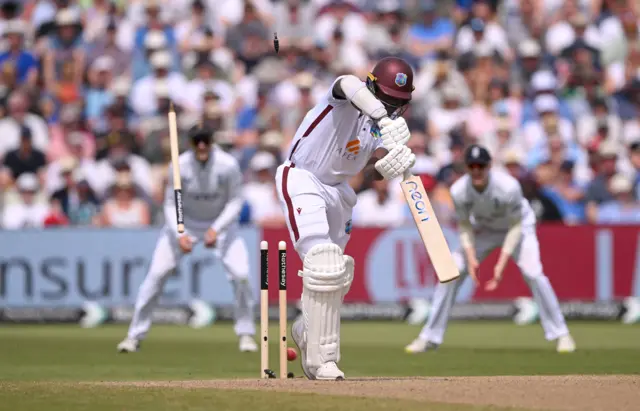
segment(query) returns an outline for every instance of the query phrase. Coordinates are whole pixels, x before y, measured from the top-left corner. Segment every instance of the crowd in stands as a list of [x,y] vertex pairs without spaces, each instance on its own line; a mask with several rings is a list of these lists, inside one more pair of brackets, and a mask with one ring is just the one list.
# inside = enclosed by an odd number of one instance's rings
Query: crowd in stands
[[[285,225],[275,190],[274,175],[301,120],[338,75],[352,73],[363,79],[379,57],[402,56],[414,67],[416,88],[410,109],[404,115],[413,134],[409,144],[419,158],[413,172],[423,178],[442,223],[455,222],[448,187],[465,172],[461,154],[468,143],[478,142],[490,148],[495,164],[518,178],[540,221],[564,223],[640,224],[640,4],[634,0],[341,0],[0,0],[0,229],[67,226],[138,227],[163,224],[162,208],[169,155],[167,110],[174,103],[181,133],[200,123],[215,129],[215,143],[236,156],[246,177],[243,223],[272,227]],[[360,198],[352,219],[355,226],[398,226],[412,222],[397,183],[365,181],[360,174],[351,181]],[[281,49],[276,54],[272,39],[277,33]],[[189,149],[188,141],[182,137],[180,151]]]

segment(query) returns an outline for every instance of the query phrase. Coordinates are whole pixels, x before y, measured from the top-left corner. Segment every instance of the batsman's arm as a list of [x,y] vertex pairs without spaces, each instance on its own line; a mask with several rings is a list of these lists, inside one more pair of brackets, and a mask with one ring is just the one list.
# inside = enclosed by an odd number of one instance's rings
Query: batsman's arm
[[228,201],[220,214],[210,227],[218,233],[222,231],[234,222],[238,221],[242,208],[244,202],[244,198],[242,194],[242,187],[243,177],[238,166],[234,165],[229,172],[228,178],[226,179],[227,187],[225,188],[227,191]]
[[353,75],[346,75],[341,77],[336,81],[332,90],[332,94],[334,98],[350,101],[360,112],[376,121],[380,120],[388,114],[383,104],[373,95],[362,81]]

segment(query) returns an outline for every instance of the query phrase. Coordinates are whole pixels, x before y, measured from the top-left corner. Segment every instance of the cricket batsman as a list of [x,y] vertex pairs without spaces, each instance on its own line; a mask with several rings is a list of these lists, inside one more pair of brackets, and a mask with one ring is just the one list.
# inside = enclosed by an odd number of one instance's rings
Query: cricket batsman
[[401,116],[410,102],[413,89],[413,70],[406,61],[393,57],[381,59],[369,74],[365,82],[352,75],[338,77],[326,94],[307,114],[296,132],[286,160],[277,170],[276,181],[280,202],[286,216],[291,239],[303,263],[303,268],[298,274],[303,278],[302,315],[292,326],[292,336],[301,353],[302,368],[307,378],[321,380],[342,380],[345,376],[338,366],[340,358],[340,308],[352,282],[354,270],[354,258],[343,254],[351,232],[351,214],[356,202],[356,194],[348,183],[349,178],[362,171],[375,179],[394,180],[415,163],[415,156],[405,144],[411,138],[406,122]]
[[557,340],[557,351],[563,353],[575,351],[576,347],[567,327],[555,293],[543,270],[535,227],[536,219],[530,204],[523,196],[519,182],[507,173],[491,168],[491,157],[487,149],[479,145],[471,145],[465,152],[466,173],[451,186],[451,193],[458,220],[462,252],[454,252],[454,259],[458,262],[462,276],[453,281],[436,285],[432,308],[428,320],[417,339],[404,348],[407,353],[416,353],[437,348],[443,341],[449,316],[458,290],[466,276],[464,271],[478,284],[477,272],[479,265],[494,249],[501,247],[501,253],[494,269],[493,277],[485,285],[485,290],[492,291],[498,287],[503,277],[503,272],[509,258],[513,257],[530,289],[537,304],[546,340]]
[[221,261],[233,288],[235,298],[234,315],[234,330],[239,338],[239,349],[243,352],[257,352],[257,345],[253,338],[255,333],[253,297],[249,282],[249,258],[245,242],[237,233],[239,215],[243,204],[241,193],[243,178],[237,161],[212,142],[212,130],[196,127],[189,134],[193,149],[180,155],[179,160],[182,184],[185,232],[179,235],[178,231],[173,192],[173,173],[170,165],[168,174],[169,178],[165,194],[164,213],[166,222],[155,248],[148,273],[140,287],[131,324],[127,336],[117,347],[119,352],[135,352],[151,327],[151,315],[166,281],[176,268],[182,256],[191,252],[199,241]]

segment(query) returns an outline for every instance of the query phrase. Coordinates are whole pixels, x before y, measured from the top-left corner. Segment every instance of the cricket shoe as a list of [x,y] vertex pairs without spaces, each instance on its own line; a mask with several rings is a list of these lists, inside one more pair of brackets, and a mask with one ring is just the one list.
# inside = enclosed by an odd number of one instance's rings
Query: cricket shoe
[[248,335],[242,335],[239,339],[239,348],[240,352],[256,352],[258,351],[258,347],[252,336]]
[[118,344],[117,348],[118,352],[123,353],[132,353],[138,351],[140,344],[138,340],[130,338],[128,338],[128,337]]
[[304,324],[302,316],[294,321],[291,332],[292,338],[297,347],[300,354],[301,363],[301,367],[306,377],[310,380],[316,379],[316,377],[306,363],[306,342],[304,336]]
[[416,338],[415,340],[405,347],[405,352],[410,354],[414,354],[424,352],[430,350],[434,350],[438,348],[438,344],[421,338]]
[[332,381],[344,380],[344,373],[340,370],[335,362],[331,361],[332,362],[327,362],[321,365],[316,371],[315,376],[317,380],[334,380]]
[[573,339],[570,334],[568,334],[558,338],[557,343],[557,347],[556,349],[558,353],[571,353],[575,351],[576,349],[576,345]]

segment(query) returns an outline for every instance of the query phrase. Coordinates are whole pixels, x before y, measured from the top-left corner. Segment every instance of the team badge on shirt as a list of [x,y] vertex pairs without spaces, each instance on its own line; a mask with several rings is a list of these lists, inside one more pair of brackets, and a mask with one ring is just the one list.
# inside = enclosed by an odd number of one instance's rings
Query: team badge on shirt
[[374,125],[371,125],[370,132],[371,136],[377,139],[381,137],[380,129],[376,124],[372,124]]
[[407,83],[407,75],[404,73],[397,73],[395,79],[395,84],[401,87],[405,86]]
[[359,142],[358,138],[347,143],[346,147],[346,151],[355,155],[359,154],[360,146],[360,140]]
[[350,234],[352,230],[352,221],[350,218],[345,224],[345,232],[346,234]]

